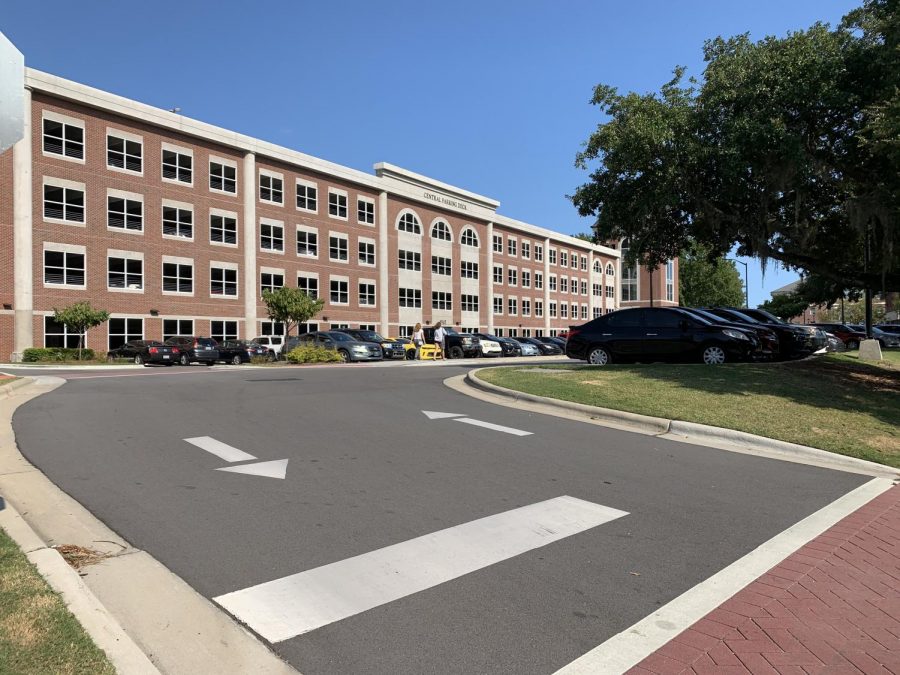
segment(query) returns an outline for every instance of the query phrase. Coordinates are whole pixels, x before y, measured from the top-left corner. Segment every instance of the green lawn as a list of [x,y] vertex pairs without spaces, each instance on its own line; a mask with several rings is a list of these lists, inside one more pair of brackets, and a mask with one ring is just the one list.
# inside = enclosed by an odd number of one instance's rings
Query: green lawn
[[480,377],[490,383],[542,396],[671,419],[695,422],[743,431],[900,467],[900,353],[890,351],[886,360],[875,364],[859,361],[855,354],[830,355],[805,361],[770,364],[728,364],[720,366],[648,364],[597,367],[565,364],[545,367],[502,367],[478,372]]
[[0,672],[21,675],[68,674],[115,675],[115,670],[103,651],[96,647],[79,623],[67,609],[59,596],[53,592],[13,541],[0,528]]

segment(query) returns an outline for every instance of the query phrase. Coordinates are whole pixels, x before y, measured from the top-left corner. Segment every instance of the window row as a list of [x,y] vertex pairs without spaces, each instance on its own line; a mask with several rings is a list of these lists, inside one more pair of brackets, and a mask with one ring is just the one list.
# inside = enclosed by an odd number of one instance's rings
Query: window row
[[[107,321],[107,350],[116,349],[131,340],[145,340],[144,318],[112,317]],[[80,339],[84,334],[69,330],[50,316],[44,316],[44,346],[50,348],[77,348]],[[162,341],[177,336],[194,335],[194,319],[162,319]],[[237,338],[239,321],[235,320],[210,320],[210,336],[220,342]]]

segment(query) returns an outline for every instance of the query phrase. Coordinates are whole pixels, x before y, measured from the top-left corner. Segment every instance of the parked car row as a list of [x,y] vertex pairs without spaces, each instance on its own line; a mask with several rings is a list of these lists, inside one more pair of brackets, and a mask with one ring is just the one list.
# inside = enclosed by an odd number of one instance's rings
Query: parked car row
[[111,362],[120,359],[128,359],[139,365],[150,365],[157,364],[170,366],[176,364],[187,366],[193,363],[202,363],[210,367],[219,362],[225,362],[237,365],[248,362],[257,357],[273,361],[277,356],[270,348],[253,341],[236,339],[219,342],[212,338],[199,336],[173,336],[162,342],[151,340],[131,340],[116,348],[107,352],[107,360]]
[[827,347],[827,334],[818,327],[789,324],[762,310],[717,307],[711,308],[644,307],[623,309],[600,317],[580,326],[571,326],[564,351],[569,358],[585,360],[592,364],[601,365],[619,361],[697,361],[708,364],[753,360],[782,360],[802,358]]

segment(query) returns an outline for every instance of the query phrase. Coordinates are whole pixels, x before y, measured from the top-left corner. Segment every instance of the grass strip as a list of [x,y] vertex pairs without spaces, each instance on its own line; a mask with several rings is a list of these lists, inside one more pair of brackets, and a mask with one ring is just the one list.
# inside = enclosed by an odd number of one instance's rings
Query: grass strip
[[0,528],[0,673],[14,673],[18,675],[71,674],[114,675],[115,670],[103,651],[97,647],[65,605],[61,597],[52,590],[14,542]]
[[832,355],[796,362],[760,364],[727,364],[720,366],[652,364],[595,366],[557,365],[545,368],[512,366],[482,370],[478,376],[491,383],[519,391],[589,405],[733,429],[873,461],[900,468],[900,354],[889,352],[890,358],[878,363],[862,362],[854,355]]

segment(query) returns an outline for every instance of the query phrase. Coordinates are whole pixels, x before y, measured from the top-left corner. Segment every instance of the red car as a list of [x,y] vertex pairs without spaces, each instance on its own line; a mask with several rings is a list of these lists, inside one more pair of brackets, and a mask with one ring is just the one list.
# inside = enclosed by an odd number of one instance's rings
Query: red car
[[854,350],[859,348],[860,341],[866,339],[866,334],[853,328],[844,324],[834,323],[813,323],[812,325],[834,335],[841,340],[848,349]]

